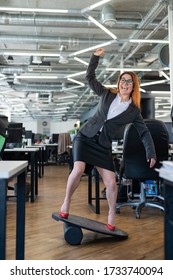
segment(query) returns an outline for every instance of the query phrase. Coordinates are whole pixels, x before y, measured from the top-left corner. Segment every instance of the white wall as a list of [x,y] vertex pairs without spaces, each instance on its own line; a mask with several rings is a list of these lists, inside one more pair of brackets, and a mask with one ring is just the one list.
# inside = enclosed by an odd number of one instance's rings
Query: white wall
[[74,130],[75,128],[74,126],[78,120],[77,119],[75,120],[64,121],[58,122],[51,122],[50,124],[50,128],[51,134],[54,133],[65,133],[71,131],[69,130]]
[[[58,133],[56,134],[68,132],[71,130],[74,130],[74,126],[75,124],[78,120],[60,121],[55,122],[55,121],[44,120],[34,121],[29,121],[29,122],[22,119],[21,121],[26,130],[32,130],[33,133],[36,133],[47,134],[48,136],[54,133]],[[43,125],[45,124],[46,121],[47,123],[47,125]]]
[[25,127],[25,130],[32,130],[33,133],[37,133],[37,121],[26,121],[23,119],[20,121],[23,123],[23,127]]

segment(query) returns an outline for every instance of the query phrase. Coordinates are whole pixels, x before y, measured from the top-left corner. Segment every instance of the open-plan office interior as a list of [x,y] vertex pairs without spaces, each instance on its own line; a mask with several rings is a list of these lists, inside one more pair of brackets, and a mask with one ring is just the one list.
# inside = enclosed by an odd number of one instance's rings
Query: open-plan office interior
[[[170,209],[173,197],[171,189],[173,182],[172,176],[173,140],[173,35],[173,0],[149,0],[144,1],[132,0],[125,1],[111,0],[61,1],[53,0],[46,2],[42,0],[2,0],[0,4],[0,153],[1,198],[2,214],[0,219],[3,223],[0,233],[2,238],[0,242],[0,258],[10,260],[18,259],[35,260],[90,260],[94,259],[111,260],[150,260],[173,259],[173,242],[170,235],[173,230],[170,217],[165,209]],[[106,88],[117,89],[118,78],[121,73],[131,71],[135,72],[139,79],[141,99],[141,113],[150,131],[155,143],[161,164],[155,172],[141,184],[141,178],[132,178],[132,173],[138,166],[132,165],[131,176],[120,172],[122,159],[126,149],[125,143],[129,141],[124,138],[112,142],[112,155],[115,166],[115,174],[119,190],[116,209],[116,224],[125,235],[112,236],[83,228],[73,228],[76,233],[71,233],[69,228],[56,218],[65,194],[67,178],[73,168],[72,147],[74,137],[85,122],[96,113],[99,100],[99,96],[89,88],[86,78],[86,72],[91,57],[97,48],[104,48],[105,54],[100,58],[96,71],[96,77]],[[72,200],[71,210],[72,214],[106,224],[108,208],[105,186],[94,167],[92,172],[81,177],[80,185]],[[129,129],[128,134],[132,133],[131,139],[137,139],[137,134]],[[137,154],[137,144],[141,144],[136,141],[133,160]],[[166,132],[167,140],[161,138]],[[165,175],[163,168],[170,172]],[[25,185],[24,192],[21,185]],[[148,171],[143,172],[148,175]]]

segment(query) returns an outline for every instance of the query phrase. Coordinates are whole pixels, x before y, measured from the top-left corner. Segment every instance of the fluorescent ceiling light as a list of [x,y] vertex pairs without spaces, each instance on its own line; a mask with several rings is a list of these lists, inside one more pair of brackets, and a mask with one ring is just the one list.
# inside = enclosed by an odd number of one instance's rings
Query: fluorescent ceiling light
[[159,113],[163,113],[170,112],[170,110],[158,110],[155,112]]
[[162,71],[160,71],[160,74],[168,80],[170,80],[170,78],[167,74]]
[[[170,94],[170,91],[151,91],[152,94]],[[165,96],[161,97],[156,96],[155,98],[158,99],[166,99],[169,97],[163,97]]]
[[104,87],[110,87],[114,88],[118,86],[114,85],[104,85]]
[[96,25],[111,37],[112,37],[112,39],[116,40],[117,38],[117,36],[116,36],[101,24],[96,20],[92,17],[90,16],[88,16],[88,19]]
[[146,90],[142,89],[141,87],[140,90],[142,92],[146,92]]
[[[56,103],[56,99],[54,102],[55,102],[56,106],[69,105],[73,105],[74,102],[68,102]],[[58,97],[58,99],[59,99],[59,98]]]
[[7,79],[7,77],[0,77],[0,81]]
[[146,86],[150,85],[161,84],[167,82],[167,80],[158,80],[160,81],[155,81],[151,82],[141,83],[140,86]]
[[67,110],[71,108],[68,106],[60,108],[55,108],[54,111],[56,111]]
[[83,13],[87,12],[85,11],[90,11],[96,8],[97,7],[98,7],[106,3],[112,1],[110,0],[103,0],[101,1],[100,1],[92,5],[90,5],[90,6],[85,8],[80,11]]
[[163,108],[166,109],[171,109],[171,105],[170,104],[168,105],[164,105]]
[[58,76],[54,75],[19,75],[21,76],[16,76],[17,79],[58,79]]
[[[106,71],[146,71],[147,72],[154,71],[154,69],[147,68],[149,69],[145,68],[127,68],[124,67],[120,68],[106,68]],[[156,71],[158,71],[157,69]]]
[[89,64],[89,63],[77,57],[74,57],[74,61],[75,60],[79,62],[88,66]]
[[30,12],[45,13],[61,13],[65,14],[63,13],[67,14],[68,12],[68,10],[66,9],[48,9],[34,8],[30,8],[14,7],[0,7],[0,11],[6,11],[21,12]]
[[69,78],[66,80],[68,80],[77,84],[82,85],[80,86],[85,86],[85,84],[81,82],[74,79]]
[[0,73],[0,81],[7,79],[7,77],[3,74]]
[[170,67],[162,67],[164,68],[160,68],[160,70],[164,70],[165,71],[170,70]]
[[98,48],[105,46],[110,45],[116,41],[114,40],[113,40],[100,44],[90,47],[87,48],[82,50],[77,51],[69,55],[70,56],[75,56],[79,54],[87,52],[91,50],[96,50]]
[[117,85],[105,84],[103,84],[105,88],[106,87],[113,88],[117,88]]
[[70,78],[73,77],[87,73],[85,72],[87,71],[83,71],[79,72],[72,74],[66,76],[66,78]]
[[161,40],[153,39],[154,40],[150,39],[130,39],[129,42],[136,43],[157,43],[155,44],[159,43],[163,44],[167,44],[170,42],[167,40],[159,39]]
[[4,55],[23,56],[43,56],[56,57],[60,57],[60,54],[59,54],[55,52],[54,53],[41,51],[15,51],[12,50],[8,51],[4,51],[3,53]]

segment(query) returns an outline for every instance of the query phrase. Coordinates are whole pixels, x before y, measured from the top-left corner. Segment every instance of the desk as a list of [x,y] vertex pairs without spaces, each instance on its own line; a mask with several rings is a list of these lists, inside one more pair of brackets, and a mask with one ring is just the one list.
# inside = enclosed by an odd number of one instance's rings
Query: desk
[[2,260],[6,258],[6,213],[7,215],[6,199],[8,180],[13,179],[11,178],[17,177],[17,200],[16,223],[16,260],[20,260],[24,259],[24,252],[25,230],[25,176],[28,163],[27,161],[0,161],[0,259]]
[[12,149],[5,149],[3,154],[3,158],[6,160],[21,160],[26,157],[25,156],[29,154],[30,158],[31,166],[31,202],[34,202],[35,200],[35,196],[38,195],[38,157],[39,149],[37,148],[14,148]]
[[173,260],[173,162],[168,162],[170,166],[172,163],[172,170],[171,167],[168,171],[166,168],[160,168],[159,171],[159,175],[162,179],[163,177],[164,191],[165,207],[164,226],[164,241],[165,255],[165,259],[168,260]]

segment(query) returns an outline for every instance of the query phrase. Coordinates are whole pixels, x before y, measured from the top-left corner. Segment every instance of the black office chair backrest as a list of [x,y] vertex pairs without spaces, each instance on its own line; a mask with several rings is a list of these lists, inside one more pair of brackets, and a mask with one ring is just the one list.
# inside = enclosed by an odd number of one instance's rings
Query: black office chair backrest
[[161,121],[157,120],[147,119],[145,122],[150,132],[153,139],[156,151],[157,161],[154,167],[152,168],[149,167],[149,163],[147,162],[145,149],[137,131],[133,124],[128,124],[125,129],[123,147],[123,165],[125,176],[132,179],[136,179],[145,180],[152,179],[154,180],[159,179],[159,173],[155,169],[161,167],[161,161],[168,159],[168,135],[167,130],[165,124]]

